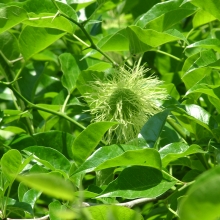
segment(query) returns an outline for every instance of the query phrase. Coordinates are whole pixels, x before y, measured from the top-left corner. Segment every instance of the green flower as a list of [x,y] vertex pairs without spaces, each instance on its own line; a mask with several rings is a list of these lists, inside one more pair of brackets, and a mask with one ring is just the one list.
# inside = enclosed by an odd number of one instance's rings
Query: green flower
[[143,125],[145,124],[149,117],[161,111],[161,107],[157,105],[157,101],[163,100],[167,98],[167,91],[159,86],[163,83],[155,77],[144,78],[144,73],[148,70],[143,67],[136,67],[132,69],[126,67],[122,67],[118,70],[115,70],[115,72],[111,79],[107,78],[103,81],[99,79],[90,83],[90,85],[94,91],[85,95],[85,98],[89,101],[90,111],[94,117],[93,122],[106,121],[115,121],[119,124],[111,128],[106,135],[105,140],[108,143],[125,143],[137,137]]

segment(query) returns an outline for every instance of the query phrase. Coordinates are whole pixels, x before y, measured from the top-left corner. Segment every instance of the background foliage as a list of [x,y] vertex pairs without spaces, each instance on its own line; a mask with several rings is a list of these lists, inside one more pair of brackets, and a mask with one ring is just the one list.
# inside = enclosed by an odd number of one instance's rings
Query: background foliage
[[[2,219],[11,218],[28,218],[41,217],[56,220],[62,219],[129,220],[155,219],[210,220],[220,219],[220,177],[220,150],[219,139],[220,85],[219,75],[220,53],[220,20],[219,0],[154,0],[148,1],[134,0],[65,0],[61,1],[49,0],[0,0],[0,117],[1,170],[0,177],[0,203]],[[170,97],[162,103],[164,110],[150,118],[142,128],[139,139],[123,144],[106,146],[101,139],[114,122],[102,122],[92,123],[87,104],[82,96],[89,91],[88,82],[94,81],[94,76],[101,78],[119,65],[125,64],[131,67],[138,63],[151,69],[145,76],[155,75],[165,82],[163,87],[167,89]]]

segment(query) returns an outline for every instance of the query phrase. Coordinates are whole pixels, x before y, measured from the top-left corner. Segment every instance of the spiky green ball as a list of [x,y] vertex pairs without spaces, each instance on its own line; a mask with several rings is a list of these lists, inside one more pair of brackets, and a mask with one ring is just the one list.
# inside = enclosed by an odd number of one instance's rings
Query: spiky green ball
[[159,86],[163,83],[155,77],[144,78],[144,74],[147,70],[142,67],[132,69],[121,67],[120,69],[115,71],[115,73],[111,79],[107,79],[103,81],[99,80],[93,82],[89,85],[93,88],[94,93],[85,94],[85,97],[89,102],[91,114],[94,116],[93,122],[104,121],[115,121],[119,124],[110,129],[105,137],[105,141],[110,144],[113,143],[125,143],[137,137],[140,130],[149,117],[161,111],[161,108],[157,105],[157,101],[166,99],[167,93],[165,89]]

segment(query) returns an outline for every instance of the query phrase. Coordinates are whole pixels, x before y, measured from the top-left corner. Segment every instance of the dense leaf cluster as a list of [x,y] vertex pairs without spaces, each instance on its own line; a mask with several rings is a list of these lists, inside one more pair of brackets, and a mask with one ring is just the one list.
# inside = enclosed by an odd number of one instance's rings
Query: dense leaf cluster
[[[219,0],[153,0],[149,1],[133,0],[0,0],[0,155],[1,159],[0,182],[0,207],[2,219],[35,218],[57,220],[64,219],[99,220],[137,220],[148,219],[215,220],[220,219],[220,166],[220,114],[220,39],[220,19]],[[145,121],[138,137],[125,143],[106,143],[104,138],[109,129],[118,127],[116,121],[103,121],[93,122],[90,110],[94,103],[89,103],[88,94],[95,94],[92,82],[110,80],[115,71],[120,71],[121,66],[132,69],[136,66],[149,68],[148,72],[144,71],[144,78],[155,76],[164,82],[160,87],[167,91],[168,97],[158,103],[162,110]],[[129,101],[129,91],[126,102],[128,107],[133,105]]]

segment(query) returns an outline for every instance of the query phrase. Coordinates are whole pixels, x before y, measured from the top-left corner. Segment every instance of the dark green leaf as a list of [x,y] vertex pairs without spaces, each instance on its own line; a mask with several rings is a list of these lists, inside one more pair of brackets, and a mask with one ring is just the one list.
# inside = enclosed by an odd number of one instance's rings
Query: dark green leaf
[[162,112],[157,114],[151,117],[145,124],[140,132],[143,137],[146,141],[149,146],[152,147],[153,147],[158,139],[163,128],[169,113],[169,111],[164,111]]
[[176,181],[171,181],[169,178],[162,175],[161,171],[154,168],[148,167],[136,166],[132,166],[134,167],[129,167],[124,169],[121,173],[117,179],[110,183],[107,187],[101,194],[99,197],[121,197],[129,199],[142,198],[153,198],[158,196],[165,192],[169,189],[174,185],[175,185]]
[[3,32],[5,33],[0,34],[0,42],[1,42],[0,46],[0,50],[8,60],[13,60],[19,57],[20,52],[19,49],[18,42],[15,36],[12,34],[8,32]]
[[[49,147],[54,149],[58,151],[64,155],[65,157],[72,158],[72,149],[71,149],[74,139],[75,139],[74,136],[68,133],[63,132],[59,131],[50,131],[48,132],[36,133],[33,137],[36,142],[36,145],[41,146]],[[32,144],[33,145],[28,145],[30,146],[34,145]]]

